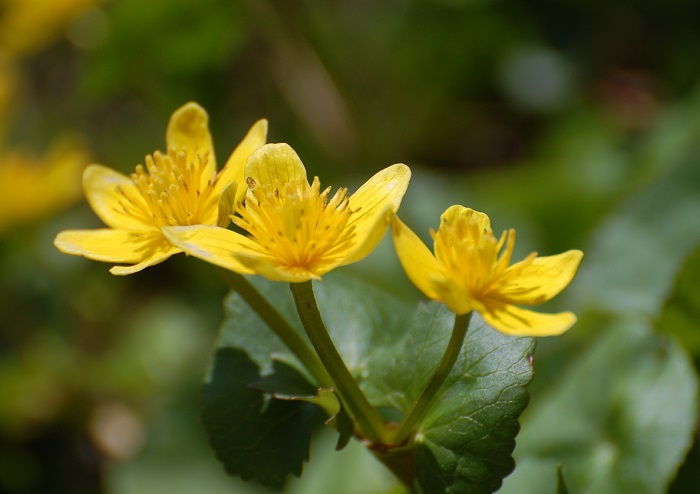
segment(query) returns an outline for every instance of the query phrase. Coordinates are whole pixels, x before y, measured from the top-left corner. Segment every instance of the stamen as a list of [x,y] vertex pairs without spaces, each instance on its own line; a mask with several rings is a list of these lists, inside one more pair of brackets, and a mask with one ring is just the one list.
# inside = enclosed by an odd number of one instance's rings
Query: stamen
[[245,179],[255,200],[250,200],[244,205],[238,205],[236,211],[239,216],[231,217],[235,225],[248,232],[251,239],[256,240],[254,250],[274,265],[296,273],[304,273],[316,276],[325,264],[336,261],[339,255],[351,247],[355,239],[354,228],[346,227],[352,212],[348,207],[347,189],[338,189],[329,202],[331,187],[320,192],[320,181],[316,177],[311,185],[300,184],[260,185],[251,177]]
[[[499,283],[510,262],[515,239],[515,234],[514,230],[507,231],[497,240],[490,229],[482,225],[476,215],[469,215],[462,217],[457,217],[453,223],[443,217],[438,232],[431,230],[436,258],[443,264],[448,272],[454,273],[454,281],[460,285],[467,292],[478,298],[491,290],[494,284]],[[505,249],[499,259],[499,253],[505,245]]]
[[[117,192],[126,198],[127,202],[121,204],[125,215],[133,217],[150,224],[156,228],[172,225],[190,225],[202,222],[201,213],[211,208],[216,199],[211,195],[212,181],[210,177],[204,183],[202,174],[207,162],[207,155],[199,156],[191,162],[186,162],[187,153],[170,150],[166,155],[158,151],[145,157],[145,165],[137,165],[131,177],[143,200],[139,201],[127,195],[122,188],[118,187]],[[189,186],[193,184],[206,184],[204,192],[198,187],[194,189]]]

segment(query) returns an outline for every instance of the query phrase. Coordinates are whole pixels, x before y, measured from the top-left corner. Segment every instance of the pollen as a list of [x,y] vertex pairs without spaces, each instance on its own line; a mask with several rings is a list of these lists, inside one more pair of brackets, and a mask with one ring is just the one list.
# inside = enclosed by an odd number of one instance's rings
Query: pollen
[[202,223],[203,215],[211,210],[216,199],[212,193],[213,177],[203,177],[208,157],[199,155],[188,163],[185,153],[171,150],[166,154],[157,151],[152,155],[146,156],[145,165],[138,165],[135,172],[130,175],[141,197],[137,198],[131,197],[122,190],[118,190],[123,199],[119,203],[123,213],[136,218],[156,228],[166,226],[191,225]]
[[319,179],[316,177],[310,186],[306,183],[258,184],[251,178],[246,179],[253,197],[246,200],[245,206],[239,206],[232,220],[237,226],[246,231],[254,242],[256,253],[265,258],[273,265],[296,274],[306,274],[316,277],[324,271],[324,267],[342,260],[355,244],[355,228],[349,225],[352,214],[346,188],[339,188],[332,197],[330,187],[321,192]]

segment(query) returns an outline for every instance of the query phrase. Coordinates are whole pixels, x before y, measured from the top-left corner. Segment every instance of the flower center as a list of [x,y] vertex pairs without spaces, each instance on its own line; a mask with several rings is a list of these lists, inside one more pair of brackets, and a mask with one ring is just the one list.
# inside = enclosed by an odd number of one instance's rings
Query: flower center
[[[473,216],[465,218],[458,218],[453,222],[449,223],[444,220],[437,232],[431,231],[435,244],[435,253],[437,258],[454,278],[456,282],[476,299],[480,299],[487,295],[503,282],[505,272],[509,265],[515,241],[515,230],[504,231],[498,241],[490,228],[484,226]],[[505,248],[499,258],[499,253],[505,244]]]
[[190,225],[205,223],[212,210],[216,210],[214,202],[217,198],[211,193],[214,177],[204,177],[203,172],[206,168],[208,158],[206,154],[187,163],[186,153],[169,150],[168,155],[157,151],[152,155],[146,156],[146,167],[138,165],[135,172],[131,174],[131,178],[144,201],[134,200],[120,188],[118,189],[125,200],[120,202],[123,212],[157,228],[165,226]]
[[249,177],[247,182],[254,199],[248,197],[244,206],[239,206],[236,211],[241,217],[232,217],[232,221],[239,227],[248,232],[255,243],[257,253],[267,258],[271,264],[286,269],[295,274],[307,274],[318,275],[325,265],[336,262],[345,255],[355,240],[354,227],[348,225],[352,212],[348,206],[347,188],[338,189],[330,198],[330,187],[320,193],[320,183],[317,176],[310,187],[305,181],[296,184],[288,183],[273,186],[257,184],[254,179]]

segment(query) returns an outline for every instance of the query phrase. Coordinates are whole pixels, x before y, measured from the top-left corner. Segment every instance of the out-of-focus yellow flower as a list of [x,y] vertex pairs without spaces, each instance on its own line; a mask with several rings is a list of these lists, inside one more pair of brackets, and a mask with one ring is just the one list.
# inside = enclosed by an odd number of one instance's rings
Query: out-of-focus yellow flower
[[48,215],[75,202],[80,197],[79,176],[88,155],[79,140],[71,138],[63,138],[55,141],[44,156],[38,157],[28,152],[13,150],[0,155],[0,234],[17,225]]
[[[243,140],[235,149],[223,169],[218,173],[206,111],[195,103],[188,103],[175,111],[170,120],[166,134],[167,153],[156,152],[146,157],[146,166],[139,165],[130,177],[101,165],[89,165],[83,173],[83,187],[90,206],[109,228],[93,230],[72,230],[61,232],[55,239],[55,246],[64,253],[84,256],[93,260],[130,265],[113,267],[110,272],[116,275],[130,274],[163,261],[181,250],[166,239],[161,230],[165,226],[202,224],[213,225],[218,223],[218,204],[220,196],[229,183],[242,180],[244,166],[249,156],[266,141],[267,121],[261,120],[255,123]],[[227,190],[235,194],[235,187]]]
[[76,15],[90,8],[101,4],[102,0],[0,0],[0,8],[2,12],[0,19],[0,53],[10,57],[18,58],[30,55],[42,49],[54,39]]
[[375,174],[350,197],[344,187],[331,196],[330,187],[321,192],[318,176],[309,185],[305,167],[293,149],[286,144],[267,144],[252,155],[244,169],[248,188],[245,206],[239,205],[232,220],[238,227],[247,232],[247,236],[223,228],[200,226],[165,228],[165,232],[170,241],[189,254],[238,273],[247,274],[259,274],[275,281],[300,282],[317,279],[334,268],[357,261],[369,254],[384,235],[388,227],[390,215],[397,211],[410,180],[410,169],[404,164],[395,164]]
[[434,255],[416,235],[396,216],[392,219],[392,233],[397,254],[409,278],[429,298],[443,302],[456,314],[465,314],[473,310],[478,311],[489,325],[507,334],[536,336],[557,335],[569,329],[576,321],[574,313],[543,314],[516,307],[520,305],[530,306],[541,304],[561,292],[573,279],[583,255],[580,250],[571,250],[555,256],[539,257],[534,252],[520,262],[510,265],[515,239],[515,230],[504,231],[499,240],[494,236],[488,215],[458,205],[448,208],[442,215],[438,232],[430,231],[434,241]]

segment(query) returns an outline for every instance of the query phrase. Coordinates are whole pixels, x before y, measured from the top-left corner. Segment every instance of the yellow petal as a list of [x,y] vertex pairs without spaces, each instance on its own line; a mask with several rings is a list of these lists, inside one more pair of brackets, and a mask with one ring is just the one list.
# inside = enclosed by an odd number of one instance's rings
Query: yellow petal
[[[235,213],[237,190],[239,188],[237,182],[231,182],[225,186],[220,195],[218,205],[218,213],[217,226],[225,228],[229,225],[231,215]],[[240,187],[244,189],[246,187]]]
[[436,258],[414,232],[401,221],[395,214],[391,219],[392,235],[394,244],[397,255],[408,277],[418,289],[433,300],[444,301],[443,294],[438,290],[441,285],[447,286],[449,282]]
[[197,225],[193,226],[173,227],[162,228],[163,233],[170,242],[188,254],[208,262],[240,274],[254,274],[252,270],[237,260],[235,254],[241,252],[246,253],[256,246],[248,238],[227,229],[206,225]]
[[452,224],[458,221],[476,221],[483,233],[492,232],[489,217],[484,213],[459,205],[452,205],[441,216],[441,224],[444,222]]
[[312,279],[317,280],[321,280],[320,276],[305,270],[294,272],[287,269],[281,269],[271,263],[262,257],[258,256],[243,254],[236,254],[236,259],[257,275],[260,275],[272,281],[292,283],[298,283],[308,281]]
[[[244,173],[246,164],[250,156],[258,149],[265,144],[267,136],[268,124],[267,120],[261,119],[256,122],[250,129],[242,141],[234,150],[223,169],[219,173],[217,177],[217,187],[224,187],[229,183],[235,181],[241,184],[245,185],[245,178]],[[247,187],[241,186],[238,190],[236,199],[239,203],[245,198]]]
[[148,208],[141,194],[129,177],[104,166],[95,164],[87,167],[83,173],[83,186],[86,199],[96,214],[107,226],[117,229],[140,231],[148,229],[150,225],[137,216],[125,212],[125,208],[132,210],[147,211]]
[[202,175],[201,191],[205,188],[207,181],[213,179],[217,169],[216,160],[211,135],[209,129],[209,118],[207,113],[198,103],[190,102],[177,109],[171,117],[166,132],[166,140],[167,148],[186,153],[187,164],[200,158],[207,159]]
[[492,327],[504,333],[516,336],[549,336],[558,335],[569,329],[576,321],[576,316],[570,312],[563,312],[555,314],[547,314],[539,313],[507,304],[489,304],[488,310],[480,312],[484,320]]
[[530,261],[523,261],[510,266],[505,274],[506,278],[512,273],[512,280],[508,280],[499,290],[497,297],[505,302],[521,305],[534,305],[543,303],[560,293],[572,281],[584,254],[579,250],[571,250],[558,255],[538,257]]
[[395,164],[377,173],[358,189],[349,199],[349,207],[353,212],[348,223],[348,228],[353,228],[357,239],[357,250],[345,259],[343,264],[349,264],[357,261],[368,255],[382,239],[389,224],[390,218],[398,209],[409,184],[411,173],[409,167],[403,164]]
[[391,206],[387,206],[381,213],[373,216],[374,224],[370,224],[367,221],[363,222],[363,229],[360,235],[356,230],[357,242],[352,250],[343,258],[341,263],[331,268],[332,269],[341,265],[347,265],[359,261],[371,253],[384,236],[389,225],[394,211]]
[[[309,186],[305,167],[296,153],[288,144],[281,143],[267,144],[258,149],[249,159],[246,165],[244,174],[249,187],[254,187],[260,184],[275,187],[287,183],[308,188]],[[252,178],[253,182],[249,182],[248,178]]]
[[475,310],[481,312],[485,309],[481,301],[474,298],[455,282],[451,278],[445,281],[441,282],[435,282],[435,290],[441,294],[441,299],[451,311],[458,315],[462,315]]
[[146,267],[161,262],[180,250],[170,244],[159,231],[155,230],[145,234],[113,229],[98,229],[96,230],[70,230],[59,233],[54,241],[54,245],[63,253],[82,256],[97,261],[135,265],[124,267],[118,266],[109,270],[114,274],[128,274],[136,272]]
[[139,263],[129,266],[115,266],[110,269],[110,273],[114,275],[127,275],[135,273],[149,267],[160,263],[166,260],[173,255],[181,252],[180,249],[168,243],[169,244],[160,244],[150,251],[148,257]]
[[393,213],[397,211],[406,192],[411,176],[410,168],[403,164],[395,164],[380,171],[373,176],[358,189],[349,199],[349,207],[354,212],[349,223],[354,226],[356,232],[361,232],[375,223],[378,216],[382,216],[388,206]]

